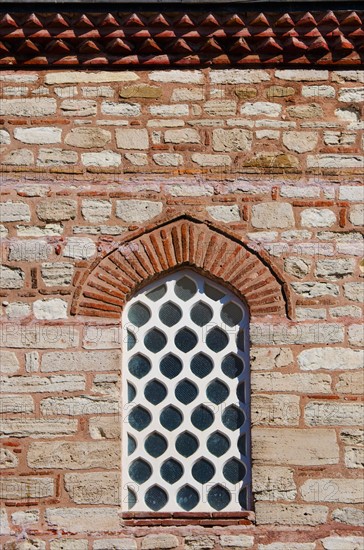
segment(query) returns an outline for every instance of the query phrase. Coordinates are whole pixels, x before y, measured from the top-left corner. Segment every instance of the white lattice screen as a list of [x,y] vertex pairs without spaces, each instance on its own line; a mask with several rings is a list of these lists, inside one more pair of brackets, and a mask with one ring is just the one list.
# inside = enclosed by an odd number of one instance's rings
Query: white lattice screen
[[150,285],[131,299],[124,312],[123,395],[124,412],[123,425],[123,497],[124,509],[149,512],[206,511],[237,511],[250,508],[250,492],[249,345],[249,319],[246,307],[235,295],[191,270],[181,270]]

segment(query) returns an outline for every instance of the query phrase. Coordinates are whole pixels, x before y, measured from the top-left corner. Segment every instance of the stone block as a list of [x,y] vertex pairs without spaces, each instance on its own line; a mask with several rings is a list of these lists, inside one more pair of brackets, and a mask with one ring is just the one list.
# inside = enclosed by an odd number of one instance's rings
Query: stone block
[[67,144],[75,147],[87,149],[103,147],[111,141],[111,133],[110,131],[95,127],[85,127],[81,128],[74,128],[66,135],[65,142]]
[[305,298],[314,298],[324,296],[326,295],[337,296],[339,295],[339,288],[336,284],[328,283],[305,282],[303,283],[291,283],[293,290],[298,294]]
[[189,115],[189,104],[179,104],[171,105],[165,104],[167,105],[154,105],[149,107],[149,111],[151,115],[155,116],[168,117],[181,117]]
[[204,76],[202,72],[197,70],[169,70],[165,71],[153,71],[149,74],[149,78],[151,81],[167,83],[197,84],[202,84],[204,81]]
[[0,204],[0,220],[2,223],[9,222],[15,222],[20,221],[29,222],[31,217],[29,206],[26,203],[20,202],[7,201]]
[[[322,393],[324,394],[331,393],[331,376],[327,374],[292,373],[288,374],[278,372],[264,373],[254,373],[252,376],[252,390],[259,392],[287,392],[309,394]],[[292,410],[296,411],[292,403],[286,403],[286,411]]]
[[357,87],[355,88],[341,88],[339,92],[339,101],[343,102],[352,103],[359,103],[364,102],[364,87]]
[[253,468],[253,490],[256,500],[265,500],[269,501],[284,500],[292,501],[296,498],[297,492],[292,469],[286,467],[262,466],[255,465]]
[[94,533],[96,534],[104,532],[118,532],[121,526],[121,522],[118,509],[109,507],[85,508],[79,507],[77,508],[47,508],[45,512],[45,520],[47,525],[51,528],[58,529],[66,533],[72,533],[74,534],[85,533],[89,534]]
[[301,222],[303,226],[310,227],[330,227],[336,223],[336,215],[332,210],[324,208],[306,208],[301,213]]
[[310,401],[305,407],[304,416],[306,425],[311,426],[361,426],[364,413],[364,403],[348,403],[340,401],[327,402],[321,401]]
[[[8,469],[17,468],[19,461],[16,454],[12,451],[8,449],[4,448],[0,448],[0,469]],[[1,516],[0,518],[0,525],[1,523]],[[0,526],[0,531],[1,529],[1,524]]]
[[23,143],[32,144],[43,144],[61,143],[62,130],[58,128],[45,126],[46,127],[36,127],[26,128],[18,127],[14,129],[14,137]]
[[270,347],[268,348],[252,348],[250,353],[251,365],[251,370],[271,370],[277,368],[282,368],[292,364],[294,360],[292,350],[289,348],[278,348]]
[[56,110],[57,104],[55,99],[47,98],[33,98],[11,99],[1,99],[0,106],[0,116],[31,117],[43,117],[56,114]]
[[364,302],[364,287],[362,283],[360,282],[353,282],[349,283],[345,283],[344,286],[344,296],[350,300],[360,302]]
[[74,267],[72,264],[61,262],[57,263],[45,263],[41,264],[41,275],[44,283],[47,287],[56,286],[69,286],[72,282],[74,271]]
[[12,522],[16,525],[18,525],[24,528],[25,527],[31,525],[33,525],[39,521],[39,511],[37,510],[28,510],[24,511],[21,511],[12,513],[11,516]]
[[240,114],[247,116],[264,116],[277,117],[281,114],[282,108],[281,104],[270,102],[263,102],[257,101],[259,102],[248,102],[243,105],[240,110]]
[[24,418],[20,419],[11,419],[3,420],[0,430],[0,437],[5,438],[13,437],[18,438],[42,438],[40,439],[58,438],[64,436],[71,436],[77,433],[78,427],[78,421],[69,419],[57,419],[51,420],[28,418]]
[[10,134],[5,130],[0,130],[0,145],[9,145],[11,141]]
[[326,522],[328,514],[328,507],[324,506],[305,505],[295,504],[282,504],[274,503],[256,502],[256,515],[258,524],[264,524],[284,526],[315,526],[324,524]]
[[145,129],[136,129],[129,128],[125,129],[116,129],[116,139],[117,147],[122,149],[133,150],[145,150],[149,148],[149,142],[148,131]]
[[9,261],[14,261],[37,262],[42,260],[46,260],[51,254],[53,250],[52,246],[44,240],[15,240],[10,244],[9,251]]
[[88,541],[84,539],[72,539],[66,538],[68,539],[58,539],[50,541],[50,550],[88,550]]
[[332,464],[338,464],[339,460],[339,449],[336,438],[336,433],[334,429],[317,429],[313,428],[309,429],[285,428],[268,428],[254,427],[252,433],[254,443],[253,448],[253,460],[257,464],[293,465],[302,466],[316,466]]
[[35,539],[27,538],[25,539],[16,541],[6,542],[4,546],[4,550],[46,550],[46,542],[41,540]]
[[111,398],[105,398],[86,396],[81,396],[77,397],[71,397],[67,398],[63,397],[49,397],[41,400],[41,411],[44,416],[79,416],[103,414],[110,414],[118,412],[118,401]]
[[[364,448],[347,448],[349,447],[345,448],[345,466],[348,468],[358,468],[363,469],[364,467]],[[364,392],[361,392],[361,396],[362,394]]]
[[50,72],[45,75],[45,82],[47,85],[62,84],[94,83],[113,82],[127,82],[139,80],[139,76],[135,73],[130,71],[100,71],[96,72],[82,71],[74,71],[69,70],[65,71]]
[[19,362],[17,357],[15,353],[3,350],[2,349],[1,353],[0,372],[2,375],[7,374],[11,375],[17,373],[19,369]]
[[120,419],[114,415],[113,416],[101,417],[99,416],[89,419],[89,432],[92,439],[100,440],[103,439],[115,439],[119,440],[121,436],[121,426]]
[[355,264],[355,260],[351,259],[338,259],[332,260],[326,259],[328,260],[317,260],[315,274],[317,277],[321,277],[334,280],[342,278],[349,275],[353,275],[356,266]]
[[362,503],[364,499],[364,489],[363,480],[359,479],[327,478],[312,478],[305,481],[300,488],[300,491],[303,501],[313,502],[356,503]]
[[95,540],[93,544],[93,550],[137,550],[137,545],[136,540],[126,537],[124,538],[112,539]]
[[117,116],[136,117],[140,116],[141,112],[141,108],[139,104],[129,103],[118,103],[110,101],[103,101],[101,105],[101,112],[106,115]]
[[311,261],[302,259],[297,257],[297,258],[292,257],[284,260],[284,270],[289,274],[300,279],[305,277],[309,273],[311,266]]
[[49,477],[21,476],[23,477],[7,477],[3,475],[0,481],[0,498],[4,500],[17,500],[40,499],[45,499],[43,498],[54,496],[55,484],[53,478]]
[[311,543],[299,543],[291,542],[287,543],[279,542],[274,542],[276,543],[271,543],[267,545],[259,544],[258,546],[258,550],[315,550],[316,546],[315,542]]
[[127,86],[125,86],[119,89],[119,97],[126,99],[134,98],[157,99],[161,97],[163,91],[161,87],[140,83],[142,84],[134,84]]
[[142,540],[141,546],[142,550],[156,550],[169,549],[176,548],[179,544],[178,539],[175,535],[167,534],[153,534],[149,535],[146,535]]
[[169,153],[158,153],[153,155],[153,159],[155,163],[161,166],[172,166],[176,167],[182,165],[183,163],[183,156],[179,154]]
[[355,155],[325,154],[319,155],[308,155],[307,160],[307,167],[310,168],[336,169],[353,168],[362,168],[364,161],[364,157],[359,155]]
[[345,185],[341,185],[339,189],[339,198],[340,200],[357,202],[363,202],[364,200],[364,186],[360,185],[356,186]]
[[348,327],[348,340],[351,345],[360,347],[364,346],[364,328],[362,324],[357,324],[359,325],[352,325]]
[[[256,393],[252,395],[251,408],[251,418],[252,425],[279,426],[299,426],[300,408],[299,404],[300,400],[299,396],[293,396],[277,394],[278,395],[265,395]],[[265,377],[267,373],[263,373],[260,377]]]
[[116,201],[116,216],[127,223],[135,223],[147,221],[161,214],[163,207],[162,203],[158,202],[143,200],[136,200],[132,199],[130,200],[122,200]]
[[6,266],[0,265],[0,288],[5,289],[16,289],[23,288],[25,280],[25,276],[23,271],[18,268],[11,268]]
[[363,550],[364,546],[362,537],[351,536],[347,537],[335,536],[327,537],[321,540],[322,545],[325,550]]
[[20,396],[18,395],[8,395],[0,395],[0,414],[12,413],[21,414],[26,414],[34,412],[34,405],[33,398],[29,395]]
[[207,101],[204,105],[204,110],[212,116],[228,116],[235,115],[237,107],[237,102],[233,100],[227,100],[214,99]]
[[308,118],[319,119],[324,117],[324,113],[322,107],[318,104],[312,103],[310,104],[306,104],[298,105],[287,107],[287,114],[295,119],[304,119]]
[[111,215],[112,204],[108,200],[86,199],[82,201],[81,209],[82,215],[87,222],[96,223],[108,220]]
[[288,203],[272,202],[270,203],[266,203],[254,204],[252,207],[251,223],[253,227],[262,229],[279,228],[285,228],[293,226],[295,224],[292,206]]
[[[119,469],[120,463],[120,442],[102,441],[85,441],[81,442],[67,441],[44,441],[30,443],[27,460],[29,467],[37,469],[52,469],[87,470],[93,468],[100,468],[104,470],[115,469]],[[77,420],[68,420],[68,424],[74,423],[77,424]]]
[[231,205],[227,206],[209,206],[206,208],[209,215],[214,219],[221,222],[226,223],[240,222],[241,219],[238,205]]
[[296,93],[294,88],[289,86],[285,86],[275,85],[270,87],[266,90],[266,94],[268,99],[277,98],[284,98],[292,96]]
[[57,223],[52,224],[50,223],[42,227],[38,226],[29,226],[17,225],[17,233],[18,237],[33,237],[54,236],[58,236],[62,234],[63,228],[61,224],[55,224]]
[[318,134],[313,132],[305,131],[299,132],[292,131],[288,132],[283,132],[283,143],[289,150],[294,151],[298,153],[305,153],[313,150],[316,148],[318,141]]
[[71,500],[77,504],[93,504],[120,505],[120,474],[117,472],[98,472],[94,473],[77,473],[65,474],[64,478],[65,488],[68,493]]
[[285,69],[281,70],[275,70],[275,77],[282,80],[294,81],[298,82],[307,81],[328,81],[329,77],[329,73],[328,70],[306,69]]
[[[344,524],[349,525],[364,527],[364,513],[362,509],[354,508],[350,507],[339,508],[335,509],[332,513],[332,517],[334,521]],[[363,550],[363,547],[360,548]]]
[[167,143],[179,144],[182,143],[200,143],[200,138],[199,134],[196,130],[192,129],[184,128],[186,129],[167,130],[164,135],[164,141]]
[[85,389],[85,378],[81,375],[56,375],[48,377],[36,376],[1,376],[2,391],[6,392],[21,393],[42,393],[71,391],[71,392]]
[[6,310],[5,312],[8,319],[11,320],[18,319],[26,317],[30,315],[31,309],[30,305],[26,303],[20,302],[14,302],[6,306]]
[[77,237],[69,237],[66,245],[63,251],[63,255],[77,260],[88,259],[95,255],[97,251],[95,243],[91,239],[87,238]]
[[60,107],[63,115],[68,116],[78,116],[80,117],[96,115],[97,109],[97,105],[96,101],[89,100],[70,99],[62,101],[62,102]]
[[232,152],[247,151],[251,149],[252,141],[252,134],[250,131],[238,128],[229,130],[219,129],[213,130],[213,142],[212,146],[214,151],[221,152]]
[[362,367],[364,360],[364,352],[361,350],[353,350],[349,348],[339,348],[315,348],[303,350],[298,356],[298,366],[303,370],[317,370],[321,369],[334,370],[359,369]]
[[364,206],[363,204],[359,204],[351,207],[349,213],[349,219],[352,224],[356,226],[362,226],[364,223]]
[[67,372],[92,371],[111,371],[120,369],[121,361],[120,350],[110,350],[112,351],[94,352],[88,351],[66,352],[51,352],[43,354],[41,366],[41,372],[56,372],[63,371]]
[[264,70],[256,69],[242,69],[225,69],[224,71],[218,70],[211,70],[209,75],[212,84],[253,84],[268,81],[270,80],[270,76],[268,72]]
[[302,88],[302,97],[319,98],[334,98],[336,94],[334,86],[322,85],[303,85]]
[[99,152],[82,153],[81,156],[82,163],[87,167],[89,166],[93,166],[101,168],[115,168],[121,166],[121,155],[112,151],[105,151]]
[[344,327],[336,323],[319,323],[288,326],[276,324],[272,325],[268,325],[253,323],[251,325],[251,343],[258,345],[274,345],[303,344],[338,343],[344,341]]
[[25,369],[27,373],[37,372],[39,369],[39,353],[37,352],[27,352],[29,353],[25,353]]
[[203,89],[195,88],[174,88],[172,92],[171,99],[172,102],[199,101],[204,100],[205,95]]
[[207,167],[230,166],[232,161],[230,157],[226,155],[219,155],[205,154],[196,153],[192,154],[192,161],[201,166]]

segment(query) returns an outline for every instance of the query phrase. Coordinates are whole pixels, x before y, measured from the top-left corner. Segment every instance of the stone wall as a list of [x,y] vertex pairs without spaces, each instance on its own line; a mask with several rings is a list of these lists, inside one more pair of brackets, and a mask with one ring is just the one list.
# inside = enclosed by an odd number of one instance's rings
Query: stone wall
[[[360,71],[229,69],[225,70],[4,72],[0,75],[1,159],[1,345],[2,418],[0,464],[2,470],[0,531],[5,549],[72,550],[151,549],[361,550],[363,441],[361,397],[363,390],[362,274],[363,175],[364,171],[363,136],[364,73]],[[252,429],[254,510],[248,519],[135,520],[122,518],[119,491],[120,469],[120,423],[125,416],[119,400],[122,333],[119,321],[123,304],[132,290],[117,293],[117,285],[96,280],[112,250],[133,263],[135,250],[129,244],[160,229],[160,243],[170,241],[172,261],[161,253],[145,276],[135,275],[135,288],[161,273],[189,263],[243,293],[251,311]],[[185,223],[213,236],[198,255],[180,254],[184,242],[178,228]],[[229,261],[234,256],[230,276],[221,267]],[[236,275],[244,267],[245,281]]]

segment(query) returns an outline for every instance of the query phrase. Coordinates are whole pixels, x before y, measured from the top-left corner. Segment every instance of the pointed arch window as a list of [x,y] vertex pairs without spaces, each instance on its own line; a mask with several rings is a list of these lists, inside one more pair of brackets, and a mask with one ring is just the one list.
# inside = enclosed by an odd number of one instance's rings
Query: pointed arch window
[[227,289],[192,270],[183,269],[160,279],[139,291],[128,303],[123,314],[124,343],[122,396],[124,412],[122,436],[123,458],[122,477],[123,505],[124,511],[147,512],[234,512],[250,509],[251,479],[250,450],[249,317],[246,305]]

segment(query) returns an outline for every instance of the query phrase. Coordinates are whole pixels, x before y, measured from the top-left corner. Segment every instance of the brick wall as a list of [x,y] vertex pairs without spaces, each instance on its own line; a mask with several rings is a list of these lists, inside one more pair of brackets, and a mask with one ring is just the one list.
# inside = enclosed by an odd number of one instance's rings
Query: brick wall
[[[363,442],[361,397],[363,272],[361,227],[363,222],[363,130],[364,78],[362,70],[220,70],[113,72],[3,71],[0,77],[1,156],[2,200],[1,208],[2,388],[1,508],[0,531],[5,549],[85,550],[183,548],[191,550],[249,548],[256,550],[357,550],[361,547]],[[243,295],[251,311],[252,424],[253,471],[255,510],[250,520],[202,526],[199,521],[136,525],[121,518],[118,486],[120,478],[120,352],[122,336],[119,320],[124,302],[136,288],[164,272],[189,263]],[[94,288],[113,253],[132,266],[136,248],[129,245],[152,239],[170,243],[171,256],[154,251],[155,261],[144,264],[145,277],[135,274],[132,284],[122,292],[109,280]],[[190,235],[203,235],[204,247],[193,247],[183,232],[187,226]]]

